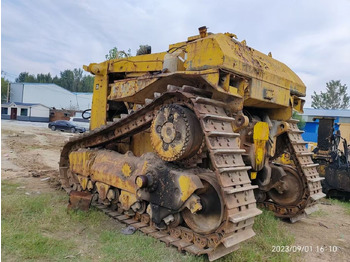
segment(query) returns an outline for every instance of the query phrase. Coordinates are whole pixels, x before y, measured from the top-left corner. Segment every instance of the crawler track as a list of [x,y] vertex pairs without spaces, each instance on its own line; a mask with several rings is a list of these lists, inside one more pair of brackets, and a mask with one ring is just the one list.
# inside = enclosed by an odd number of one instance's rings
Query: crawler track
[[[178,91],[170,91],[157,98],[137,111],[116,122],[71,139],[62,149],[60,163],[60,180],[63,187],[67,192],[74,190],[81,190],[80,185],[73,181],[69,171],[69,153],[82,148],[97,148],[103,150],[108,143],[121,140],[129,137],[150,127],[153,119],[160,107],[169,104],[176,104],[185,106],[193,111],[200,123],[204,136],[204,142],[199,154],[194,158],[197,162],[203,156],[209,156],[211,164],[211,169],[206,171],[215,179],[219,187],[220,197],[224,207],[224,212],[222,223],[214,233],[208,234],[198,234],[184,224],[177,227],[163,230],[158,229],[154,226],[147,213],[130,216],[126,215],[122,209],[117,209],[115,205],[105,205],[93,200],[93,205],[118,221],[131,225],[144,233],[160,240],[179,249],[196,255],[207,254],[211,261],[230,253],[239,248],[239,244],[255,235],[252,228],[255,217],[262,212],[257,208],[253,190],[258,186],[252,185],[247,172],[250,168],[243,163],[242,154],[244,150],[240,149],[240,143],[239,134],[234,132],[231,124],[235,119],[225,113],[225,104],[221,102],[189,93]],[[315,201],[322,196],[320,182],[316,168],[307,152],[299,130],[295,123],[290,121],[290,130],[285,139],[285,143],[291,153],[294,162],[305,187],[303,198],[298,205],[288,207],[282,206],[270,201],[266,201],[261,204],[283,217],[287,217],[295,220],[303,214],[313,209]]]
[[238,249],[239,243],[255,235],[252,228],[255,216],[262,212],[257,208],[253,190],[258,186],[252,186],[247,171],[250,167],[245,166],[241,155],[243,151],[239,147],[239,134],[233,132],[231,123],[235,119],[228,116],[224,109],[224,104],[214,100],[182,92],[168,92],[136,112],[117,122],[70,140],[64,147],[61,154],[60,167],[60,181],[67,192],[79,189],[79,185],[75,184],[69,176],[69,153],[82,148],[102,147],[108,143],[128,137],[149,127],[158,108],[163,105],[175,103],[185,105],[194,111],[200,122],[205,137],[206,147],[208,151],[213,169],[207,171],[215,174],[216,179],[220,187],[221,198],[224,205],[224,217],[220,226],[215,233],[207,235],[201,235],[194,232],[189,228],[181,226],[166,230],[160,230],[154,227],[147,214],[137,215],[133,217],[126,216],[121,210],[113,210],[110,206],[94,203],[95,206],[117,220],[127,224],[131,224],[145,233],[162,241],[177,247],[180,251],[186,251],[196,255],[207,254],[210,260],[214,260]]
[[322,189],[320,181],[324,179],[319,176],[316,167],[319,165],[314,163],[311,157],[313,153],[307,151],[306,144],[301,135],[304,131],[300,131],[297,125],[298,120],[288,120],[289,129],[284,139],[284,143],[288,150],[295,166],[298,175],[304,186],[304,193],[302,198],[298,204],[291,206],[282,206],[270,200],[262,202],[262,205],[271,210],[277,215],[283,218],[290,218],[291,222],[296,222],[306,215],[311,213],[317,210],[316,201],[326,195],[322,193]]

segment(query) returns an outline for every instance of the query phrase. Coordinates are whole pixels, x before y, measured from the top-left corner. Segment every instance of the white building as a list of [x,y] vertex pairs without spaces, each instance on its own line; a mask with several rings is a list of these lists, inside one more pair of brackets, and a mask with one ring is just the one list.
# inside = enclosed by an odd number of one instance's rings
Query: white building
[[51,108],[54,107],[58,109],[77,110],[83,110],[91,108],[92,100],[92,93],[73,93],[55,84],[41,83],[10,83],[10,102],[30,103],[41,104]]
[[3,104],[1,106],[1,119],[6,119],[26,121],[39,122],[49,122],[50,110],[50,108],[41,104],[13,102],[9,103]]

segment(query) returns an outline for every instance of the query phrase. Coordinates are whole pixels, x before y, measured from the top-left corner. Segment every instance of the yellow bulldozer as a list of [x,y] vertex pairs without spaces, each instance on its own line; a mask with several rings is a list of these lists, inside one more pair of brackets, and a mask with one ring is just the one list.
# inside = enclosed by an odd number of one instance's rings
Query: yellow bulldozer
[[[239,42],[233,33],[209,33],[206,27],[199,27],[199,34],[188,38],[185,42],[171,44],[166,52],[152,54],[149,47],[144,54],[91,64],[83,68],[95,76],[90,124],[91,131],[73,138],[62,148],[60,163],[60,179],[63,188],[70,192],[72,202],[79,198],[91,199],[92,204],[114,218],[179,249],[196,255],[207,254],[210,262],[238,249],[240,243],[254,236],[253,226],[254,220],[261,212],[257,205],[272,211],[277,217],[289,219],[294,222],[315,210],[317,200],[323,197],[319,174],[297,126],[297,121],[292,119],[293,109],[302,113],[306,87],[297,75],[284,64],[246,45],[245,41]],[[279,156],[288,152],[292,164],[286,165],[278,162]]]

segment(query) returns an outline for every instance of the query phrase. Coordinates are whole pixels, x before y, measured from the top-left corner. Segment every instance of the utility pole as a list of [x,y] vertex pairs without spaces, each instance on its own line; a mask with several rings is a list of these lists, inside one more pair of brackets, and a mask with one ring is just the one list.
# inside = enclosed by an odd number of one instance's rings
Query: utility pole
[[10,82],[8,82],[7,93],[7,104],[9,101],[9,92]]

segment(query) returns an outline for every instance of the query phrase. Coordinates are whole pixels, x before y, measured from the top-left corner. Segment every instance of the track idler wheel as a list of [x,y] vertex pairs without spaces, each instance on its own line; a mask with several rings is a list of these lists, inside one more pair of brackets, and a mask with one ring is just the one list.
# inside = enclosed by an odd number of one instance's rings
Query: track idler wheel
[[285,171],[286,175],[281,178],[282,185],[281,189],[272,188],[271,190],[267,192],[268,196],[276,203],[282,206],[288,207],[289,206],[294,206],[298,205],[301,201],[304,194],[304,188],[303,183],[296,170],[289,166],[283,166],[283,170]]
[[202,174],[198,176],[200,177],[204,187],[195,191],[195,193],[200,199],[202,209],[194,214],[187,208],[182,211],[182,216],[185,222],[194,232],[202,234],[209,234],[214,232],[221,224],[223,219],[224,213],[224,204],[220,192],[220,187],[216,180],[215,175],[209,174]]
[[166,161],[174,161],[188,158],[194,155],[199,149],[203,139],[203,133],[200,127],[200,124],[194,113],[189,109],[179,105],[172,104],[163,106],[158,112],[152,123],[151,130],[151,140],[153,148],[160,158]]

